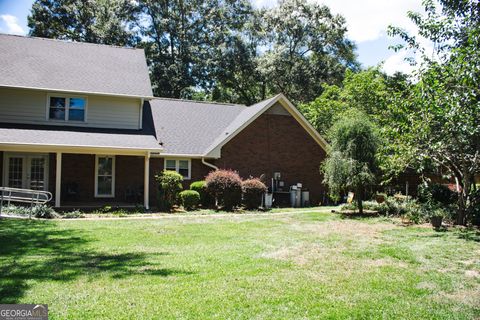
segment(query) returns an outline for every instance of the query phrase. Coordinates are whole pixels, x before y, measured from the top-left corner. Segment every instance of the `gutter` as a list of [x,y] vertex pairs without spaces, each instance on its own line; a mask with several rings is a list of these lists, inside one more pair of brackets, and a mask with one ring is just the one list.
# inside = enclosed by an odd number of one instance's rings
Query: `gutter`
[[206,162],[204,157],[202,157],[201,160],[202,164],[203,164],[212,168],[216,170],[218,170],[218,167],[210,163]]

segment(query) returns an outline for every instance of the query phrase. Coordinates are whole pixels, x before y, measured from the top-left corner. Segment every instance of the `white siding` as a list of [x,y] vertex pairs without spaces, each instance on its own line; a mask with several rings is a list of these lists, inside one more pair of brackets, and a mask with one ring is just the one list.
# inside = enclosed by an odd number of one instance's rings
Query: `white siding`
[[284,115],[291,116],[291,115],[281,104],[277,102],[271,107],[267,111],[268,114],[280,115]]
[[[51,92],[23,89],[0,88],[0,122],[17,123],[59,125],[64,126],[66,125],[105,128],[139,129],[140,117],[140,99],[102,96],[87,96],[88,100],[86,122],[68,122],[51,121],[47,120],[47,95],[55,95],[55,92]],[[84,95],[78,95],[72,94],[72,96],[86,96]]]

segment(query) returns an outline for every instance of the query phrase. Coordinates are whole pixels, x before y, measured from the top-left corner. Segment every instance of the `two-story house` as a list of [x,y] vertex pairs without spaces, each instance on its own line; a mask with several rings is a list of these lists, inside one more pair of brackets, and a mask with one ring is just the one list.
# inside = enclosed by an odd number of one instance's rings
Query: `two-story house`
[[212,169],[223,168],[237,170],[242,177],[262,176],[269,187],[275,182],[274,189],[288,191],[288,185],[299,183],[310,191],[311,203],[317,203],[326,193],[318,167],[325,156],[326,142],[282,94],[250,106],[158,98],[153,97],[148,70],[143,50],[137,49],[0,34],[0,180],[2,186],[47,190],[53,193],[55,206],[86,207],[90,206],[143,204],[147,208],[156,198],[154,175],[164,169],[175,170],[184,175],[186,187],[192,181],[203,179]]

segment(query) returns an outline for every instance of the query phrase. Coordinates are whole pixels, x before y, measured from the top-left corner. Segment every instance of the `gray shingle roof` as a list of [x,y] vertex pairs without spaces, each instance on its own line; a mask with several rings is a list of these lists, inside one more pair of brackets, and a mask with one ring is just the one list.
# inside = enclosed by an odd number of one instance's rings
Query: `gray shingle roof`
[[244,105],[225,104],[169,99],[156,98],[150,101],[153,120],[158,140],[163,143],[163,153],[169,154],[188,155],[204,155],[213,148],[234,132],[250,119],[273,100],[277,97],[269,99],[248,107]]
[[41,145],[79,147],[108,148],[121,149],[160,149],[156,139],[153,135],[146,135],[128,131],[118,132],[95,130],[83,130],[86,128],[69,128],[54,126],[37,126],[31,125],[27,126],[15,124],[15,125],[0,124],[0,144],[18,144]]
[[81,131],[75,130],[56,127],[32,126],[27,127],[16,125],[16,128],[0,125],[0,130],[1,144],[20,144],[43,145],[65,146],[74,147],[82,147],[130,149],[160,149],[156,139],[151,135],[142,135],[128,132],[120,133],[88,131]]
[[170,99],[158,98],[145,102],[143,110],[143,130],[100,129],[94,128],[15,124],[0,123],[0,144],[53,145],[59,146],[109,148],[143,150],[148,150],[168,155],[200,156],[215,157],[215,152],[211,152],[258,115],[265,111],[277,101],[281,94],[251,106]]
[[9,86],[33,88],[42,88],[65,91],[81,92],[148,97],[152,96],[151,85],[143,49],[122,48],[113,46],[74,42],[0,34],[0,86]]
[[149,101],[151,107],[153,120],[158,140],[163,143],[164,153],[171,154],[202,155],[207,148],[222,132],[246,107],[241,105],[233,105],[170,99],[155,98]]
[[35,125],[4,123],[0,123],[0,144],[40,145],[78,147],[83,147],[143,150],[161,151],[161,147],[158,143],[156,136],[150,110],[147,104],[143,111],[143,126],[142,130],[105,129],[98,128],[72,127],[49,125]]

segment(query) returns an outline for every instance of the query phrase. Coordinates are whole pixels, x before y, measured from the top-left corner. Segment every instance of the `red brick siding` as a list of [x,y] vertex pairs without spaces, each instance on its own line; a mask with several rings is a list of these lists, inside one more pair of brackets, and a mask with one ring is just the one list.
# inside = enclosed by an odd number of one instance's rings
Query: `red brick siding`
[[[161,172],[164,168],[164,158],[150,158],[150,204],[153,206],[157,206],[157,190],[158,186],[155,180],[155,175]],[[212,168],[206,166],[202,164],[200,159],[191,159],[191,179],[187,180],[184,180],[182,184],[184,189],[189,189],[190,184],[195,181],[204,180],[205,177]]]
[[214,162],[218,167],[236,170],[244,178],[251,176],[258,177],[265,173],[267,183],[269,185],[274,172],[280,172],[286,187],[296,183],[302,183],[304,187],[310,190],[311,203],[316,204],[321,200],[326,189],[322,183],[323,179],[319,171],[320,163],[325,159],[325,152],[295,119],[290,116],[270,114],[263,114],[231,140],[223,147],[221,153],[222,157]]
[[[114,202],[127,202],[125,195],[128,188],[133,189],[142,190],[143,186],[144,168],[144,158],[135,156],[115,156],[115,198],[96,198],[94,189],[95,185],[95,155],[81,154],[62,154],[62,192],[64,193],[61,200],[65,200],[65,191],[66,186],[71,183],[77,183],[78,195],[73,199],[66,199],[70,201],[103,203],[108,204],[114,204]],[[53,186],[55,181],[55,164],[50,163],[53,170]],[[131,202],[133,199],[127,199]]]

